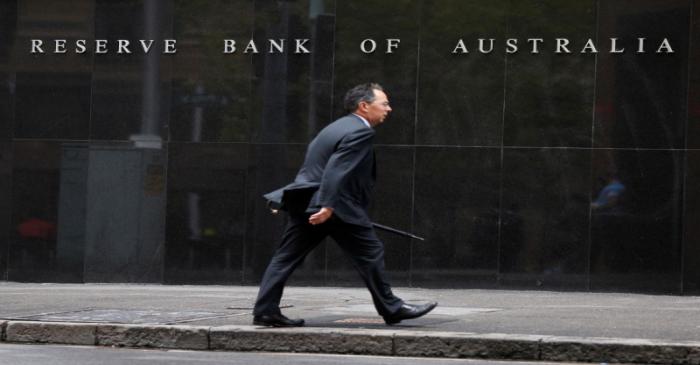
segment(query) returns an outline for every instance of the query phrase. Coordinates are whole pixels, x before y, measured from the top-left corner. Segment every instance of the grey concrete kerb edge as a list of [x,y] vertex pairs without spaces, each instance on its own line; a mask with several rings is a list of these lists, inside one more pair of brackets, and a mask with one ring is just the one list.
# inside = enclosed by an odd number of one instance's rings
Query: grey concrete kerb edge
[[5,331],[5,339],[7,342],[30,343],[47,343],[62,344],[85,345],[95,345],[96,324],[70,323],[36,322],[26,321],[8,321]]
[[292,352],[381,355],[387,356],[394,355],[393,346],[394,331],[368,330],[357,329],[301,328],[269,329],[250,326],[225,326],[212,328],[210,332],[210,348],[214,350],[247,351]]
[[657,364],[700,364],[700,342],[682,342],[674,343],[655,340],[635,339],[582,338],[570,337],[552,337],[544,338],[541,345],[541,359],[547,361],[559,361],[559,359],[575,359],[580,362],[610,362]]
[[700,342],[683,342],[677,343],[638,339],[583,338],[528,335],[459,333],[379,329],[317,328],[261,328],[253,326],[225,326],[215,327],[193,326],[143,325],[69,323],[59,323],[20,321],[0,322],[0,338],[6,342],[68,344],[203,350],[297,352],[405,356],[526,360],[641,363],[648,364],[700,364]]
[[399,331],[394,336],[395,355],[400,356],[425,357],[470,358],[505,359],[520,360],[539,360],[541,336],[530,335],[480,334],[469,333],[441,332]]
[[209,327],[197,326],[182,326],[154,325],[150,326],[134,325],[113,324],[111,325],[98,325],[96,335],[96,344],[103,346],[136,347],[145,347],[175,349],[206,350],[209,349]]
[[0,342],[5,341],[5,332],[7,324],[7,321],[1,321],[0,319]]

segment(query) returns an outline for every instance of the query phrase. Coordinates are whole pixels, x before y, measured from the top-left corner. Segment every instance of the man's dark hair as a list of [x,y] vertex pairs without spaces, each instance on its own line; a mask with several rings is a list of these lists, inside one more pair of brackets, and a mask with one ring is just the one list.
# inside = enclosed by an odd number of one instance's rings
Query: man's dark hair
[[366,83],[355,86],[351,89],[345,94],[344,101],[344,107],[347,112],[351,113],[356,111],[358,107],[360,102],[366,102],[370,103],[374,101],[375,97],[373,89],[374,90],[384,91],[383,90],[382,86],[377,83]]

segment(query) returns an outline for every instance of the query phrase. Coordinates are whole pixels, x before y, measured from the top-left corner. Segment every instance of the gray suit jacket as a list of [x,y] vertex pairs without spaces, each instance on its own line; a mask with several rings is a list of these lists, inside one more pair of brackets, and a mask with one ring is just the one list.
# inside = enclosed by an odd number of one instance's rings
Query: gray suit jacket
[[322,207],[334,208],[334,215],[346,223],[371,226],[371,222],[367,213],[376,175],[375,161],[372,143],[375,133],[373,129],[367,127],[359,117],[350,114],[335,121],[324,128],[309,144],[304,161],[294,181],[282,188],[264,195],[271,207],[291,211],[313,213],[318,211]]

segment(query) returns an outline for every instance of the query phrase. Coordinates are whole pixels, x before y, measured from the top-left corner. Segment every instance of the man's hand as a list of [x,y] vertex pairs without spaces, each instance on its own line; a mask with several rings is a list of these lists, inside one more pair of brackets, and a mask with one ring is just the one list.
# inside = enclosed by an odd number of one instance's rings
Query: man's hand
[[321,224],[323,223],[331,217],[333,213],[333,209],[331,208],[323,207],[320,211],[314,214],[309,217],[309,223],[313,225]]

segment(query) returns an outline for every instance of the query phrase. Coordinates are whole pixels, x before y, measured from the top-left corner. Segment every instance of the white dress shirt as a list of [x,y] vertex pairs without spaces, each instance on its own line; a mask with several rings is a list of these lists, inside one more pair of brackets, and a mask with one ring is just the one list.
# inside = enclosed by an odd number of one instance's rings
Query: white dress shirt
[[371,128],[371,126],[369,122],[363,117],[357,114],[353,113],[352,114],[360,118],[368,128]]

